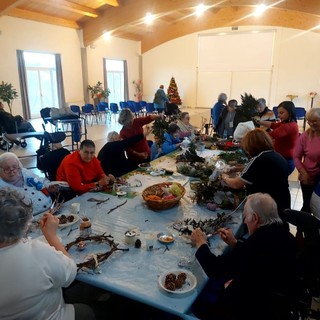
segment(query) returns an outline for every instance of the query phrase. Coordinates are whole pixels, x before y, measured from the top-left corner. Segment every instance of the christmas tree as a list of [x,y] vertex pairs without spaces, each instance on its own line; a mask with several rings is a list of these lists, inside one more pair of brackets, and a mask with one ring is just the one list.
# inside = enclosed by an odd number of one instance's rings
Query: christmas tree
[[170,81],[170,83],[169,87],[167,91],[167,95],[170,102],[181,106],[182,102],[179,95],[178,90],[174,77],[172,77]]

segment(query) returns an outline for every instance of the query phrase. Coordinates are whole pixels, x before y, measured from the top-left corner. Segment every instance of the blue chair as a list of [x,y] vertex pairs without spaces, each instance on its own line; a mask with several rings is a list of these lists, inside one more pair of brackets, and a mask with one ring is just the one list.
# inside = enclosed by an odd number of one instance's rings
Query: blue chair
[[297,107],[295,108],[296,116],[297,120],[302,120],[303,122],[303,131],[305,131],[306,125],[306,109],[302,107]]
[[85,118],[88,125],[88,118],[92,119],[91,120],[91,127],[93,124],[93,122],[95,118],[97,125],[98,123],[98,121],[94,106],[92,105],[94,104],[84,104],[86,105],[82,106],[82,114]]
[[115,118],[119,111],[119,108],[117,103],[110,103],[110,109],[112,116],[113,114]]
[[142,108],[139,102],[133,102],[134,110],[135,115],[138,116],[143,113],[142,110]]
[[97,106],[97,116],[101,121],[103,116],[105,120],[105,124],[107,120],[107,116],[110,115],[109,110],[109,106],[107,102],[100,102]]
[[151,114],[155,113],[154,103],[152,101],[151,103],[147,103],[146,108],[146,112],[147,114]]
[[273,111],[274,113],[276,118],[278,118],[278,108],[276,105],[274,108],[273,106]]
[[122,110],[128,108],[129,108],[127,102],[123,101],[120,101],[119,103],[121,111]]
[[79,117],[81,113],[81,111],[80,106],[76,105],[70,105],[71,112],[72,110],[75,114],[76,112]]
[[128,100],[127,103],[129,109],[134,113],[135,113],[135,103],[134,105],[135,102],[131,100]]
[[142,100],[139,102],[142,112],[145,114],[148,112],[146,110],[147,102]]

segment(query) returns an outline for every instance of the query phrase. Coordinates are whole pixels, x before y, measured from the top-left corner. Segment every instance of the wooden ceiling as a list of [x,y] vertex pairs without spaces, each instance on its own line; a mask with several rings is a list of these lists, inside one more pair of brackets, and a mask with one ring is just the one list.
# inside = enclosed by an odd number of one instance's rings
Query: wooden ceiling
[[[0,15],[4,15],[83,30],[84,45],[89,46],[105,32],[110,32],[112,36],[133,40],[141,41],[141,51],[145,52],[164,42],[192,33],[214,28],[250,25],[263,25],[280,26],[316,32],[320,32],[320,0],[202,0],[74,0],[0,0]],[[252,14],[259,3],[263,3],[269,8],[264,14],[258,17]],[[195,15],[195,7],[201,2],[208,8],[201,17]],[[152,13],[156,18],[150,26],[145,23],[144,18],[147,12]]]

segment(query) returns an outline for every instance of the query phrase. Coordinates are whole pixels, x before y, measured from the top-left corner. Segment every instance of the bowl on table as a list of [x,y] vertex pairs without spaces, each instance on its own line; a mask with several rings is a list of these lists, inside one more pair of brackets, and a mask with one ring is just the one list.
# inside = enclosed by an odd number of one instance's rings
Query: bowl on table
[[149,171],[151,170],[151,166],[150,162],[146,162],[144,163],[140,163],[138,166],[139,169],[145,171]]

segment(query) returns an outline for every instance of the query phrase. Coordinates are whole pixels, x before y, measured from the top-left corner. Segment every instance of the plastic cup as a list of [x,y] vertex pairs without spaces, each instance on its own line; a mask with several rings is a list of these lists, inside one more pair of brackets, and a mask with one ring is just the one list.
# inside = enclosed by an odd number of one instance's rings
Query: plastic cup
[[74,203],[71,205],[72,211],[72,213],[77,214],[81,213],[80,212],[80,203]]

